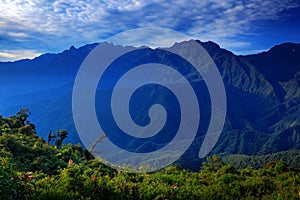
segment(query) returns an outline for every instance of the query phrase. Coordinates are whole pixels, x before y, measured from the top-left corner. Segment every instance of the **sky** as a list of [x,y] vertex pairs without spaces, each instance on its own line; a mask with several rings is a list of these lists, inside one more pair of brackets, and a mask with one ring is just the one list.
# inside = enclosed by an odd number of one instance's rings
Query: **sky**
[[[253,54],[268,50],[274,45],[289,42],[300,43],[300,0],[171,0],[110,0],[104,1],[88,0],[84,1],[80,0],[0,0],[0,61],[11,61],[26,58],[33,58],[44,53],[56,53],[61,52],[73,45],[78,48],[83,45],[103,41],[112,36],[121,32],[136,28],[153,27],[160,27],[174,30],[201,41],[212,41],[219,44],[223,48],[229,50],[238,55]],[[155,40],[162,45],[167,38],[162,35],[156,35]]]

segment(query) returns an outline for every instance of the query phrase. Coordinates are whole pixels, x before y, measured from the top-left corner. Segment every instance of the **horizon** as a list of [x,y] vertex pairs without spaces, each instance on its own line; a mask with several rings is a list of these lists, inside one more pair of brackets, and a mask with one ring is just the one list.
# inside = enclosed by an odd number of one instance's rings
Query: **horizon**
[[[169,2],[162,0],[155,0],[150,2],[134,0],[128,1],[95,2],[75,1],[39,1],[29,0],[27,1],[1,1],[0,13],[0,61],[14,61],[26,58],[32,58],[45,53],[59,53],[71,46],[80,47],[87,44],[104,41],[115,35],[132,29],[150,27],[164,27],[184,34],[192,38],[196,38],[202,41],[212,41],[221,47],[232,52],[237,55],[247,55],[259,53],[267,50],[276,45],[288,42],[300,43],[300,2],[287,0],[268,0],[261,2],[256,0],[236,2],[232,0],[222,1],[207,1],[203,2],[195,1],[186,2],[181,0]],[[156,34],[157,44],[163,43],[169,39]],[[141,36],[130,35],[131,39]]]
[[[291,44],[300,45],[300,41],[299,43],[291,42],[286,42],[278,44],[275,44],[271,47],[269,49],[263,50],[260,52],[249,54],[242,55],[238,54],[236,54],[233,52],[225,48],[224,48],[217,43],[213,41],[202,41],[198,39],[192,39],[188,40],[184,40],[177,42],[172,43],[172,44],[167,46],[165,45],[158,46],[138,45],[133,45],[127,44],[129,45],[120,44],[116,44],[112,42],[106,41],[105,41],[90,43],[77,47],[73,45],[70,46],[59,52],[48,52],[42,53],[34,57],[28,58],[23,58],[16,60],[8,60],[4,61],[0,60],[0,64],[1,63],[11,63],[20,61],[25,60],[33,60],[40,57],[44,55],[51,54],[51,55],[60,54],[66,51],[68,51],[72,49],[73,48],[75,48],[75,50],[86,47],[87,46],[94,45],[94,44],[98,45],[102,43],[108,43],[114,46],[118,46],[122,47],[129,46],[136,48],[140,48],[140,47],[144,46],[148,48],[154,49],[163,48],[170,48],[177,44],[179,44],[183,42],[187,42],[191,40],[198,41],[202,43],[209,43],[211,42],[219,46],[221,50],[222,49],[223,49],[232,53],[236,56],[248,56],[255,55],[270,51],[270,50],[276,46],[278,46],[286,44]],[[0,54],[0,58],[1,60],[1,52]]]

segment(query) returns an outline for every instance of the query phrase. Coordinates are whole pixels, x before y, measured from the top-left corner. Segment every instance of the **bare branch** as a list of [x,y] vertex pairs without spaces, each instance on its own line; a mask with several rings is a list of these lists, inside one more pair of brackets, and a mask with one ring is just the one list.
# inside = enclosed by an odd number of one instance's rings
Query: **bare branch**
[[100,151],[96,151],[95,148],[98,143],[102,142],[102,140],[106,137],[105,134],[104,135],[101,131],[100,134],[100,136],[96,139],[94,143],[90,144],[91,147],[90,150],[91,153],[98,153],[99,155]]

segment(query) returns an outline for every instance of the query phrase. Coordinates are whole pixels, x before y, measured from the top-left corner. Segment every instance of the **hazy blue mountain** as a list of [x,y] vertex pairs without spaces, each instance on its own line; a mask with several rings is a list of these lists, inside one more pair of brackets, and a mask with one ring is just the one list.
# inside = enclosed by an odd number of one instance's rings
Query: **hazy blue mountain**
[[[287,43],[275,46],[268,51],[259,54],[244,56],[237,56],[214,43],[197,41],[204,47],[214,60],[223,78],[227,95],[228,108],[225,126],[223,132],[212,153],[260,155],[293,149],[300,149],[300,44]],[[0,62],[0,113],[5,116],[15,113],[22,107],[30,108],[32,114],[29,119],[36,124],[38,133],[45,138],[50,130],[67,129],[70,134],[66,142],[78,143],[80,141],[75,129],[71,111],[72,89],[76,74],[83,60],[97,44],[90,44],[77,49],[73,47],[58,54],[44,54],[32,60],[22,60],[14,62]],[[204,118],[203,125],[191,147],[181,159],[196,160],[196,153],[199,149],[209,117]],[[205,116],[210,114],[209,100],[205,96],[201,96],[201,108]],[[139,142],[131,142],[133,148],[139,147],[143,150],[156,147],[151,146],[151,142],[141,147]],[[195,83],[199,89],[198,93],[206,90],[204,82],[200,80]],[[147,123],[147,118],[136,112],[136,118],[141,119],[141,123]],[[171,103],[176,105],[176,101],[160,99],[158,103]],[[184,42],[175,44],[172,48],[181,48]],[[112,48],[124,48],[124,47],[112,45]],[[108,87],[103,92],[110,92]],[[113,73],[118,73],[117,67]],[[162,55],[159,59],[166,59]],[[125,61],[129,64],[133,61]],[[174,127],[170,126],[166,131]],[[187,51],[185,48],[180,51]],[[139,95],[139,99],[144,97]]]

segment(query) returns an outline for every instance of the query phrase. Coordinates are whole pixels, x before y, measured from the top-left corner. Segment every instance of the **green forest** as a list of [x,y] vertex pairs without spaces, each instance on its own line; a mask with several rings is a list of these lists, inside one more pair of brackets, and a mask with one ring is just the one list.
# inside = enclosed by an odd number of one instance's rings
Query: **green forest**
[[99,158],[95,158],[90,152],[79,145],[62,144],[67,132],[63,130],[53,133],[49,133],[48,139],[41,138],[37,134],[34,125],[27,120],[29,113],[27,109],[22,109],[16,115],[6,118],[0,116],[0,159],[1,163],[0,174],[0,199],[60,199],[80,199],[84,200],[93,199],[211,199],[300,199],[300,175],[298,166],[300,154],[297,150],[289,151],[267,156],[258,156],[254,157],[242,155],[232,155],[221,158],[215,155],[206,158],[202,165],[201,170],[196,172],[183,169],[177,166],[170,166],[162,170],[152,173],[133,174],[112,169],[104,165]]

